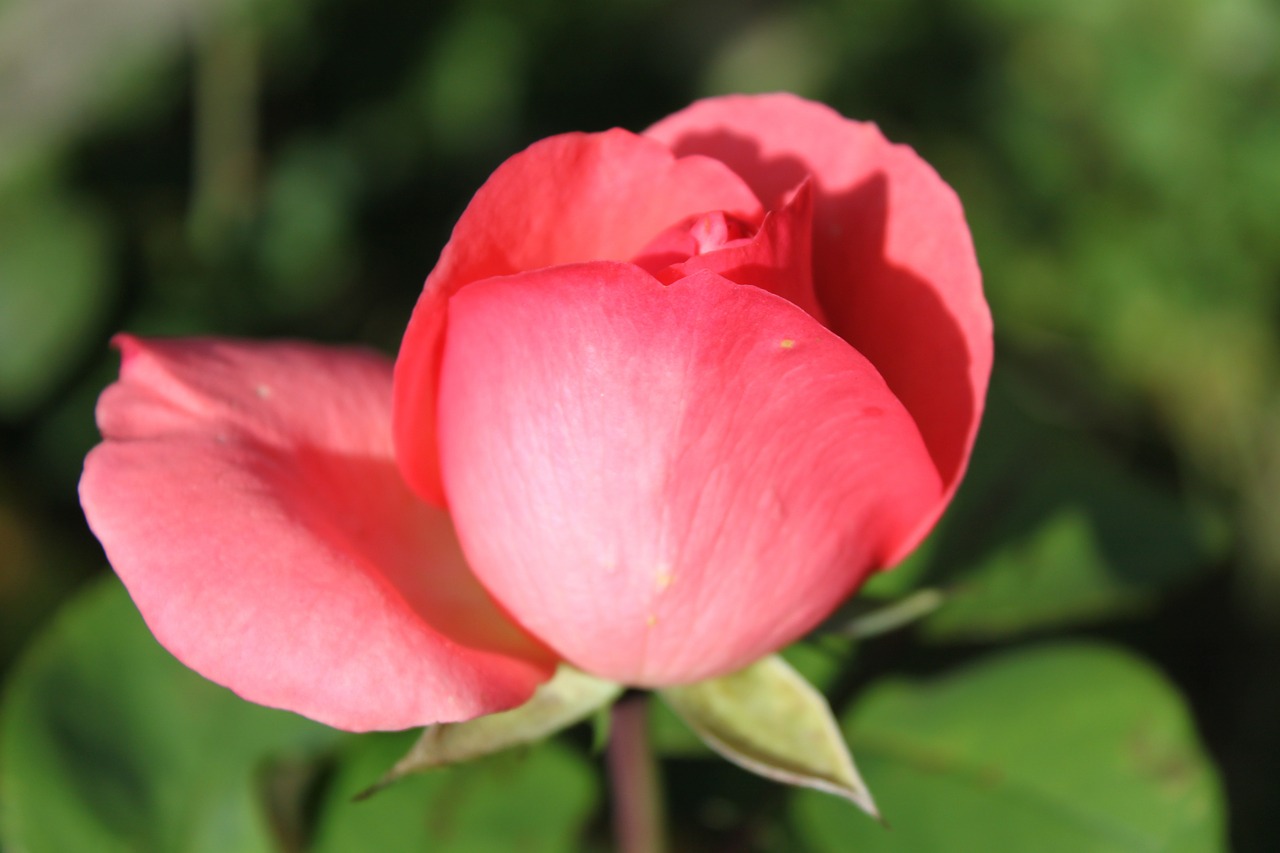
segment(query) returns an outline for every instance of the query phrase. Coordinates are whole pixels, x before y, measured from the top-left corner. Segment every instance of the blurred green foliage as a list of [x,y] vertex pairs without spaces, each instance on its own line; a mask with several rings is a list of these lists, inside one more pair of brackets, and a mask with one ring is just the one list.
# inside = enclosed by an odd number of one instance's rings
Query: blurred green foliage
[[271,809],[273,794],[303,782],[295,768],[338,737],[338,732],[295,715],[252,705],[184,668],[155,643],[120,584],[102,582],[64,611],[11,678],[0,734],[5,760],[3,768],[5,837],[20,840],[20,849],[105,851],[273,851],[278,836],[290,834],[296,815]]
[[1040,853],[1130,853],[1137,850],[1198,851],[1220,849],[1223,829],[1217,789],[1205,758],[1189,741],[1190,724],[1175,693],[1145,665],[1111,649],[1063,643],[996,655],[944,677],[917,684],[889,679],[866,693],[846,717],[846,736],[863,759],[864,772],[894,830],[887,832],[825,798],[805,792],[794,797],[794,819],[801,833],[820,851],[1034,850]]
[[414,738],[398,735],[376,735],[354,742],[341,757],[334,784],[315,832],[315,853],[341,853],[364,849],[401,853],[429,850],[445,853],[503,853],[514,850],[538,853],[576,849],[597,807],[602,790],[587,758],[577,751],[551,741],[410,778],[365,801],[353,804],[350,800],[410,748]]
[[[937,533],[910,563],[875,580],[866,600],[937,585],[949,599],[916,630],[859,645],[857,657],[835,655],[829,642],[794,652],[848,712],[857,758],[905,837],[921,839],[933,830],[909,803],[956,795],[974,820],[1017,822],[993,791],[953,791],[956,780],[858,751],[859,731],[924,745],[932,735],[997,750],[979,710],[1026,700],[1027,726],[1051,729],[1045,697],[1075,678],[1082,742],[1071,763],[1035,751],[1048,784],[1080,784],[1086,811],[1127,772],[1104,764],[1133,754],[1106,734],[1139,704],[1188,774],[1180,795],[1209,805],[1181,847],[1160,845],[1178,825],[1158,782],[1114,795],[1133,809],[1119,824],[1152,840],[1148,849],[1217,849],[1214,783],[1191,726],[1222,770],[1234,849],[1263,852],[1280,831],[1269,797],[1280,774],[1280,681],[1273,676],[1280,643],[1280,8],[1265,0],[1092,0],[1030,4],[1000,0],[810,0],[784,6],[757,0],[557,0],[368,4],[348,0],[0,1],[0,667],[10,672],[21,649],[32,648],[5,699],[6,764],[48,748],[36,762],[85,784],[139,767],[133,791],[178,790],[191,775],[179,750],[155,779],[145,767],[160,731],[137,735],[104,724],[140,702],[166,706],[194,686],[148,701],[147,670],[119,685],[68,660],[55,686],[34,675],[107,597],[97,588],[54,623],[54,607],[106,567],[74,500],[80,461],[95,441],[92,401],[114,374],[111,333],[281,336],[370,343],[392,353],[419,288],[467,197],[505,156],[547,133],[622,125],[636,130],[705,94],[787,88],[882,125],[891,138],[912,144],[959,190],[971,220],[997,326],[998,372],[971,476]],[[675,733],[668,767],[677,837],[687,848],[818,849],[858,815],[760,783],[683,746]],[[296,770],[294,843],[340,844],[368,814],[321,809],[378,775],[378,748],[342,743],[323,770]],[[600,837],[603,819],[580,742],[528,759],[565,789],[563,809],[545,816],[511,813],[512,826],[546,817],[549,850]],[[87,690],[103,716],[82,760],[64,750],[79,721],[50,731],[58,705],[85,701]],[[1049,636],[1089,637],[1129,651],[998,652]],[[174,804],[150,800],[120,820],[169,833]],[[40,805],[7,788],[0,788],[0,822]],[[457,806],[459,821],[489,824],[501,815],[481,800]],[[263,802],[231,799],[223,816],[230,832]],[[148,640],[110,627],[99,654]],[[208,782],[250,778],[232,754]],[[441,784],[426,777],[413,792],[385,795],[426,803]],[[300,761],[296,751],[248,738],[277,762]],[[238,718],[231,696],[210,694],[206,708]],[[954,727],[911,708],[955,707]],[[530,769],[516,769],[511,785],[537,787]],[[1167,684],[1131,657],[1136,652],[1168,674]],[[100,663],[111,674],[142,651]],[[270,795],[245,781],[242,797]]]

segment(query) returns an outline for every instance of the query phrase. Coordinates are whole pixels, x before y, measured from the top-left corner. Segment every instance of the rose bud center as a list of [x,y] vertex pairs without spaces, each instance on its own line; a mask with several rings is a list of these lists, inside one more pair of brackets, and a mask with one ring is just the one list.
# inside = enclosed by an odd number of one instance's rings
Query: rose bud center
[[661,232],[633,259],[633,263],[651,273],[656,274],[667,267],[684,262],[692,258],[749,241],[755,234],[756,228],[743,220],[721,211],[713,211],[691,217]]

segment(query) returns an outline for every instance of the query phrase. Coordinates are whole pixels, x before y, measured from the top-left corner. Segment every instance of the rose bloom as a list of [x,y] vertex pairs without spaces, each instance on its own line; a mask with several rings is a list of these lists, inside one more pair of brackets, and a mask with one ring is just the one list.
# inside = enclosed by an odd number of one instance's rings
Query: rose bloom
[[183,663],[246,698],[351,730],[392,729],[472,718],[522,704],[562,660],[598,677],[653,688],[728,674],[809,632],[872,573],[895,564],[926,535],[951,497],[966,465],[981,413],[992,357],[990,319],[963,211],[954,193],[911,149],[888,143],[876,128],[789,95],[703,100],[643,132],[571,133],[542,140],[501,165],[470,202],[426,283],[394,365],[373,352],[290,343],[118,338],[122,375],[103,394],[96,412],[104,440],[87,458],[80,491],[87,519],[155,636]]

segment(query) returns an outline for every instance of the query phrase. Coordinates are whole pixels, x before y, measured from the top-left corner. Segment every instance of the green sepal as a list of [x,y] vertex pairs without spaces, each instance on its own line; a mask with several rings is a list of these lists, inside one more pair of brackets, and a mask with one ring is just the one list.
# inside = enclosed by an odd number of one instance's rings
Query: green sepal
[[414,746],[376,783],[355,798],[364,799],[407,775],[469,760],[505,749],[543,739],[586,718],[615,700],[622,691],[621,685],[595,678],[562,664],[553,678],[539,687],[529,701],[516,708],[463,722],[436,725],[425,728]]
[[931,615],[946,603],[947,593],[938,588],[926,587],[889,601],[873,599],[861,596],[855,598],[839,609],[813,633],[818,636],[833,634],[857,640],[865,640],[905,628]]
[[826,699],[783,659],[775,654],[728,676],[659,691],[666,702],[710,748],[737,765],[767,778],[790,785],[811,788],[841,796],[879,820],[879,814],[870,793],[859,774]]

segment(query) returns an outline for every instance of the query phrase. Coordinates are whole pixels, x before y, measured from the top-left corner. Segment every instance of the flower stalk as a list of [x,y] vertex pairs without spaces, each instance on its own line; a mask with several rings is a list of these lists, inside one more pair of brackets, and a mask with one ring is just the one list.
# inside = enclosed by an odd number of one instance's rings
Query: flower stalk
[[648,725],[648,693],[631,693],[613,705],[607,760],[612,795],[614,837],[617,849],[623,853],[664,853],[668,848],[666,838],[666,819],[659,768],[650,743]]

